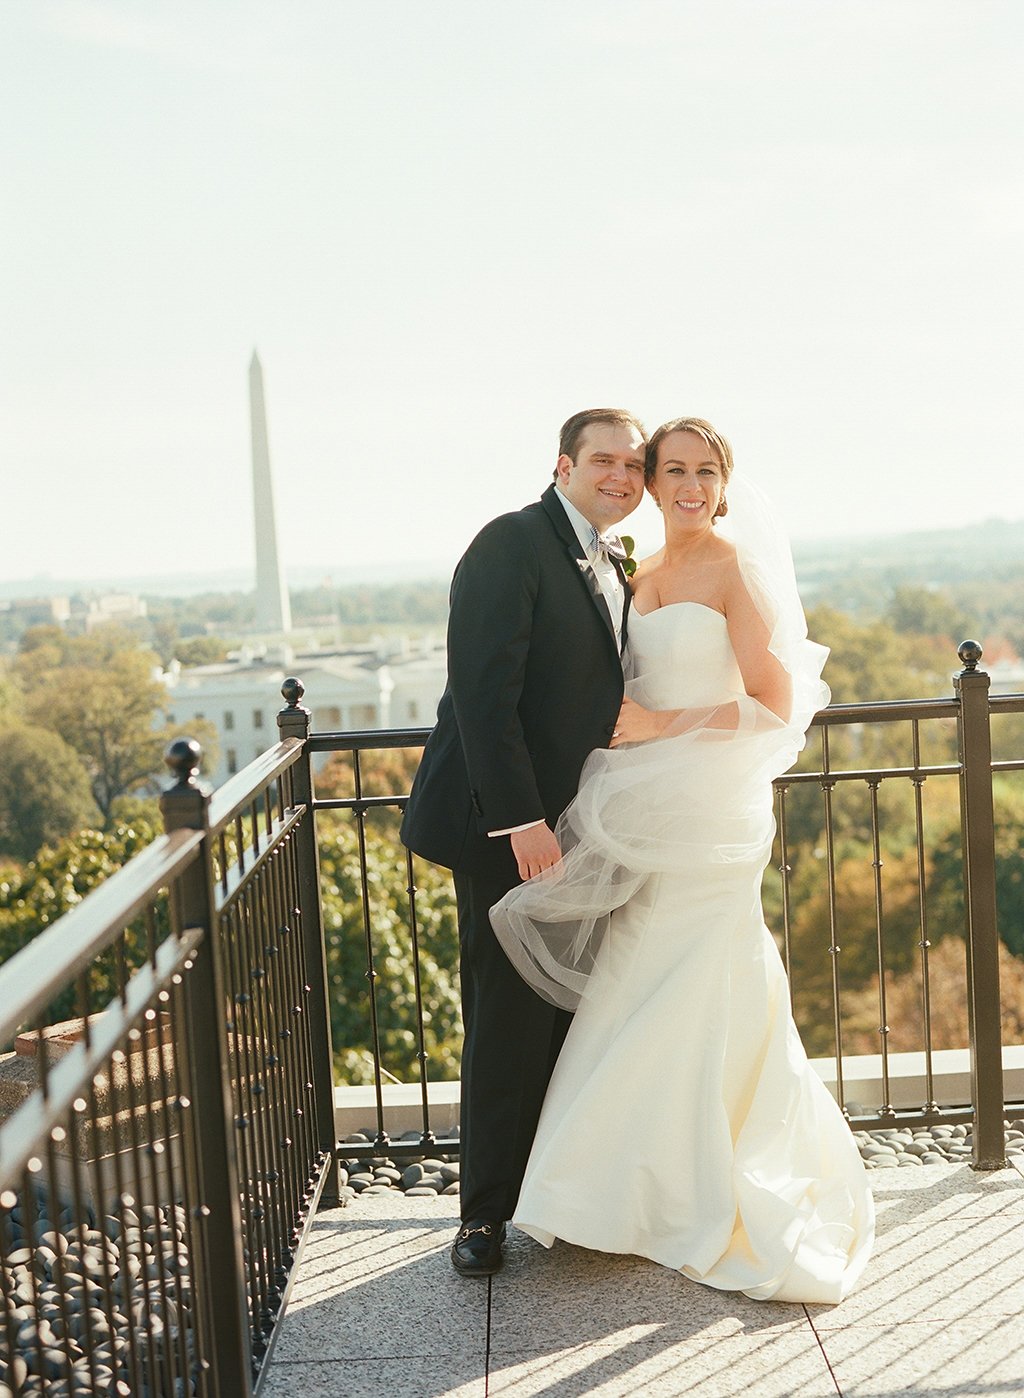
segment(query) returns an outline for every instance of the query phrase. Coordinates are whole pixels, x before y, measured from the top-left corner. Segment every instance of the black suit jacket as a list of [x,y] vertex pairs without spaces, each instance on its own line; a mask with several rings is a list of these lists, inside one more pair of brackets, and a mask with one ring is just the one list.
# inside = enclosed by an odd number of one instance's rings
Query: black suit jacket
[[[537,503],[492,521],[474,540],[456,569],[451,590],[448,636],[448,683],[411,792],[402,827],[403,843],[422,856],[459,872],[492,874],[509,867],[509,840],[488,837],[488,831],[514,827],[544,818],[552,825],[575,795],[583,762],[593,748],[607,746],[624,694],[619,647],[605,598],[552,484]],[[623,638],[630,594],[624,587]]]

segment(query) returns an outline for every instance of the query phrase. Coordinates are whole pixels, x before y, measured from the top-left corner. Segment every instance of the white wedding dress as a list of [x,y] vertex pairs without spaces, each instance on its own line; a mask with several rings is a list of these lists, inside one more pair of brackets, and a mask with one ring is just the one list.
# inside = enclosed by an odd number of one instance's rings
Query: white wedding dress
[[[759,757],[768,743],[775,763],[792,761],[772,731],[738,737],[707,730],[636,748],[624,768],[633,774],[605,807],[626,813],[612,844],[640,824],[662,848],[661,825],[676,832],[676,854],[652,856],[649,870],[635,869],[625,897],[605,919],[574,1020],[553,1074],[513,1222],[548,1247],[558,1238],[586,1248],[648,1257],[702,1283],[761,1299],[835,1303],[847,1293],[865,1267],[873,1240],[873,1204],[856,1144],[836,1104],[808,1063],[791,1016],[788,983],[776,946],[761,917],[760,884],[771,841],[771,763]],[[643,701],[653,708],[710,708],[743,692],[724,616],[698,603],[679,603],[629,618],[632,671],[644,675]],[[591,790],[616,779],[618,755],[601,752],[585,770],[578,803],[585,814]],[[547,895],[540,879],[508,898],[559,897],[557,879]],[[498,904],[494,927],[509,948]],[[533,949],[529,955],[542,962],[548,951]]]

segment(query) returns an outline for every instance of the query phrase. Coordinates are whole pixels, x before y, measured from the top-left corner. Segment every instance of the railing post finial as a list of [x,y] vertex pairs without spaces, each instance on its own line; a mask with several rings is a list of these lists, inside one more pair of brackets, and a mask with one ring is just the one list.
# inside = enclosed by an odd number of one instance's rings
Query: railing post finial
[[173,741],[166,750],[164,757],[165,764],[176,779],[175,787],[187,787],[196,784],[202,757],[202,747],[196,740],[182,737]]
[[301,680],[296,677],[290,677],[285,679],[281,687],[281,694],[285,698],[288,708],[293,709],[297,707],[305,692],[305,688]]
[[978,666],[978,662],[982,659],[983,651],[981,646],[976,640],[965,639],[958,648],[958,655],[964,666],[964,673],[976,673]]
[[278,712],[277,721],[281,740],[292,738],[305,739],[309,735],[311,724],[311,711],[300,703],[305,693],[305,687],[298,677],[290,677],[285,679],[281,686],[281,693],[286,702],[286,707]]
[[173,741],[166,750],[164,760],[175,781],[160,797],[160,807],[166,834],[178,829],[205,829],[208,823],[207,814],[210,793],[198,779],[203,750],[197,740],[182,737]]

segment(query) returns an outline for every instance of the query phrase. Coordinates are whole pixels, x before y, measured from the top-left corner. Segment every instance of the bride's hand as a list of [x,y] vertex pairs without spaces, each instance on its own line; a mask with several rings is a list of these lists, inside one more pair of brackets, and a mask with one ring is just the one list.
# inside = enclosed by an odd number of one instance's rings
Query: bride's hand
[[624,698],[609,745],[612,749],[625,744],[650,741],[661,736],[673,716],[670,712],[650,710],[628,698]]

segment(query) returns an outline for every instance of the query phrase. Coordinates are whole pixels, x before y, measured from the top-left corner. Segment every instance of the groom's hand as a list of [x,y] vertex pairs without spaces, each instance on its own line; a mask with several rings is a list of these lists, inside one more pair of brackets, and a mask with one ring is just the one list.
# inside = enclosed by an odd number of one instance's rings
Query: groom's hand
[[561,859],[561,852],[554,834],[547,824],[541,823],[511,834],[510,838],[513,851],[516,857],[520,876],[523,880],[533,877],[558,864]]

